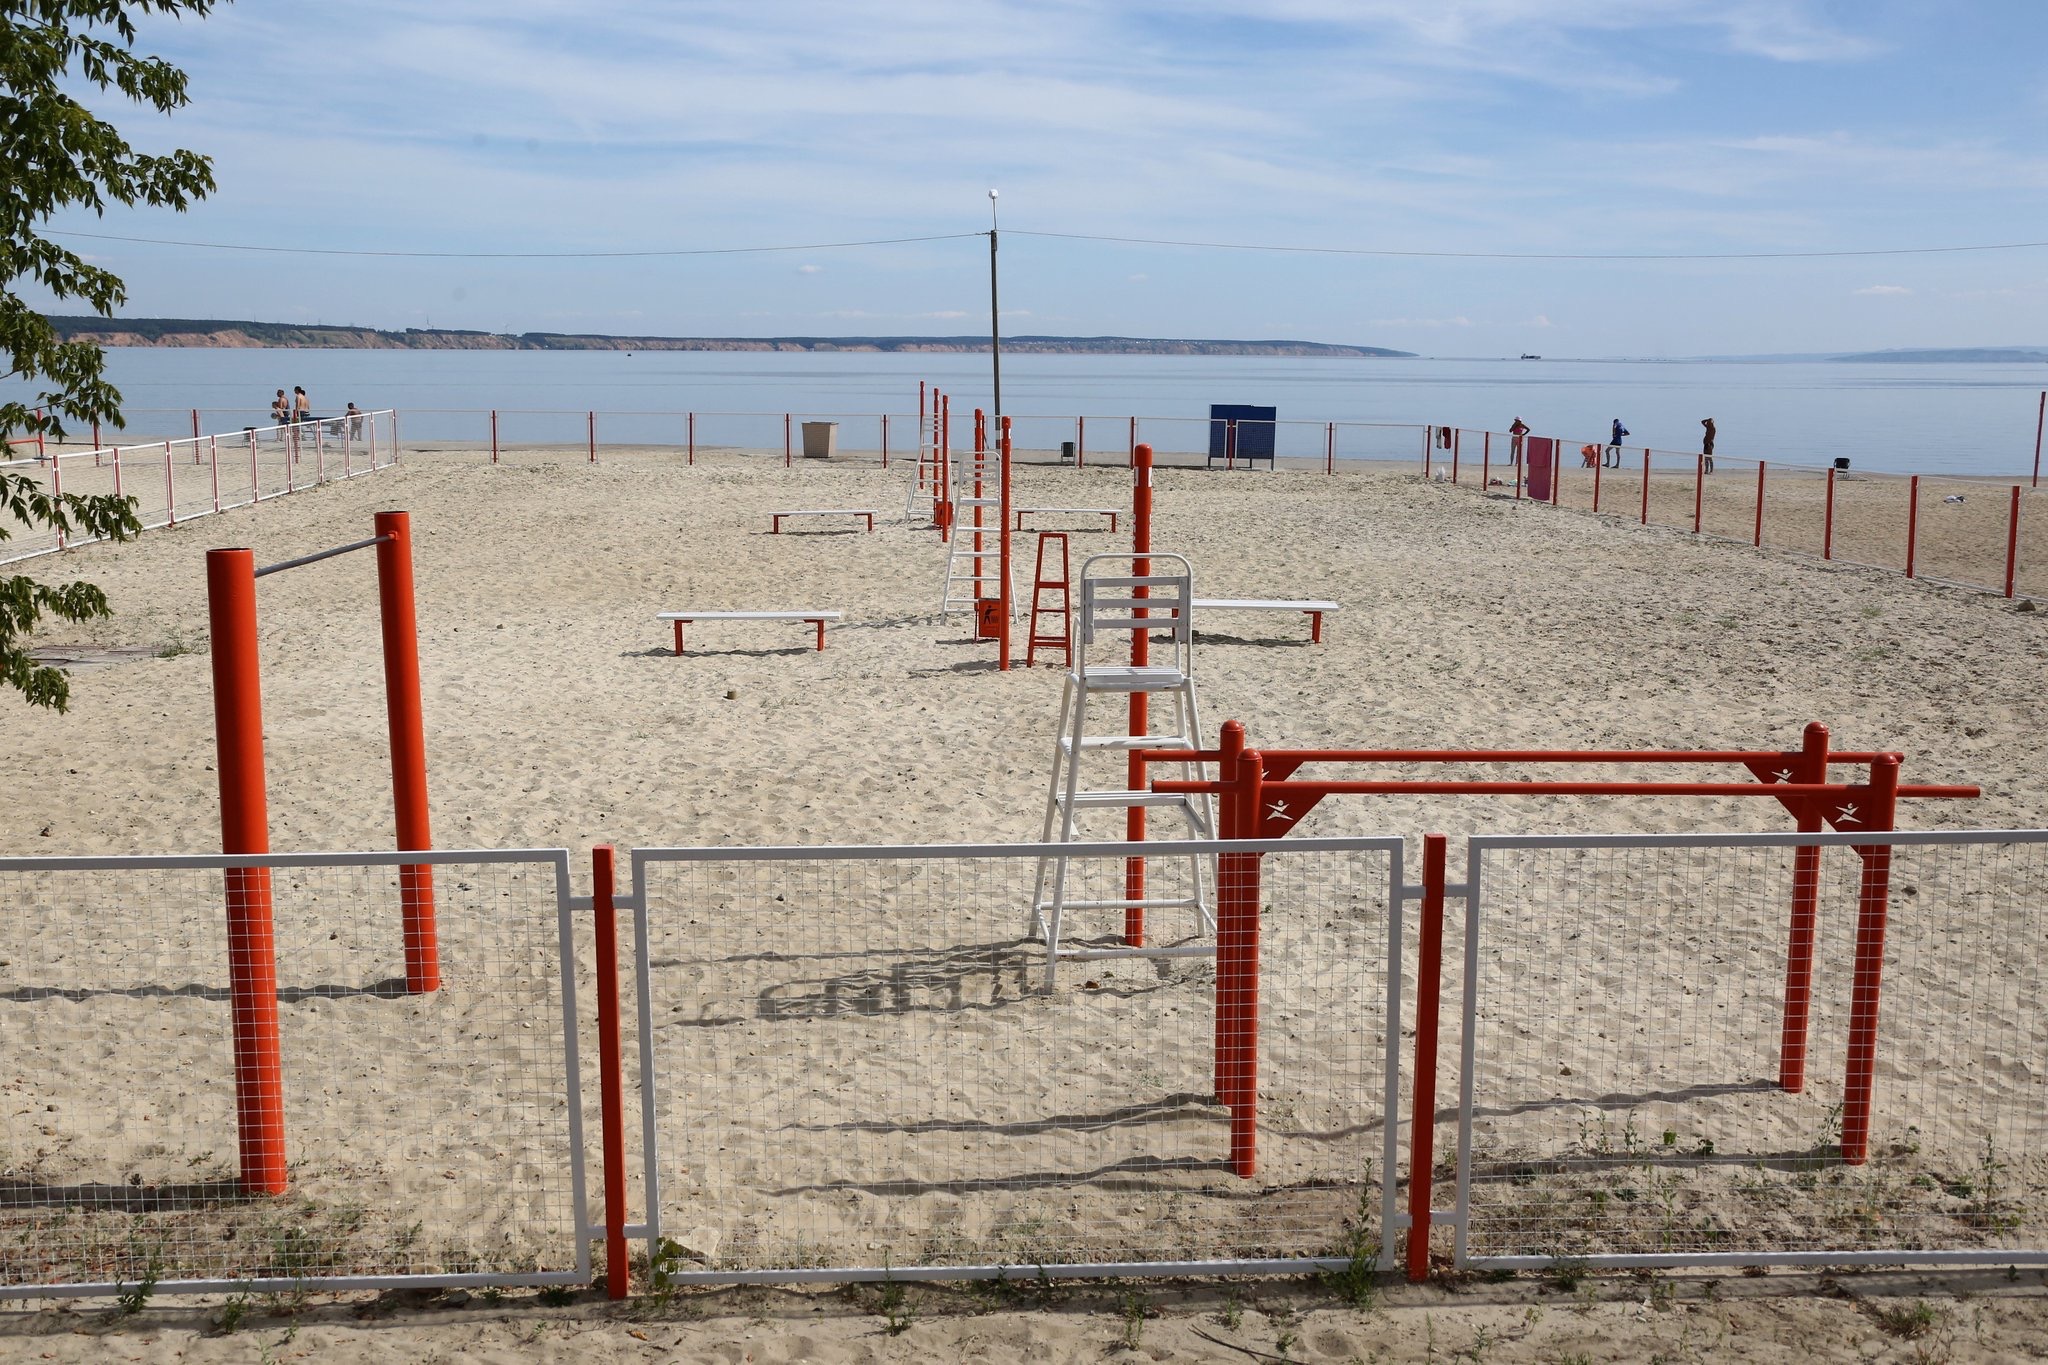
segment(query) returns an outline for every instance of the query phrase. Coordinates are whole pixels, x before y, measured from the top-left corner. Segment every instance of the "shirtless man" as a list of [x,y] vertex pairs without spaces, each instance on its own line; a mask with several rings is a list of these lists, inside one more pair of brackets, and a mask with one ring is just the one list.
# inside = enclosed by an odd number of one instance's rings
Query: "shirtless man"
[[297,423],[309,422],[312,417],[309,398],[303,386],[295,386],[293,390],[292,409],[292,422]]

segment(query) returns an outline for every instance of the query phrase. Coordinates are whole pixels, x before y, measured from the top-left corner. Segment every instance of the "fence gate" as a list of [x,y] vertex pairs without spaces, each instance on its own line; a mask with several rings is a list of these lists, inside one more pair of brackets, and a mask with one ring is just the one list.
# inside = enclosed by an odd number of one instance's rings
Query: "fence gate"
[[[1457,1262],[1478,1267],[1909,1263],[2048,1264],[2048,849],[2048,831],[1821,835],[1481,837],[1470,842],[1458,1147]],[[1797,847],[1819,848],[1818,927],[1810,981],[1788,980],[1788,912]],[[1803,1042],[1805,1075],[1796,1093],[1784,1087],[1787,1056]],[[1810,994],[1805,1026],[1786,1004]]]
[[[642,1103],[647,1157],[645,1233],[679,1244],[676,1279],[714,1281],[827,1279],[1288,1270],[1333,1265],[1383,1242],[1391,1209],[1392,1101],[1398,1061],[1401,841],[1383,838],[1225,843],[1073,844],[957,847],[637,849],[632,855]],[[1167,903],[1193,897],[1189,877],[1213,878],[1217,852],[1263,854],[1257,1169],[1244,1177],[1231,1168],[1231,1111],[1217,1103],[1216,959],[1204,953],[1070,961],[1046,991],[1043,943],[1031,934],[1031,906],[1041,858],[1067,859],[1064,946],[1120,947],[1124,913],[1087,904],[1119,903],[1128,859],[1149,858],[1146,895]],[[1150,946],[1199,948],[1216,940],[1184,907],[1149,916]]]
[[[106,1295],[149,1282],[165,1293],[422,1286],[583,1284],[589,1282],[575,1007],[574,939],[565,849],[224,856],[0,859],[0,1042],[10,1063],[0,1083],[0,1296]],[[229,954],[249,952],[248,938],[231,944],[223,900],[248,869],[269,869],[286,1190],[252,1194],[238,1165],[237,1063]],[[401,867],[432,866],[438,904],[442,974],[439,990],[408,994],[400,906]]]

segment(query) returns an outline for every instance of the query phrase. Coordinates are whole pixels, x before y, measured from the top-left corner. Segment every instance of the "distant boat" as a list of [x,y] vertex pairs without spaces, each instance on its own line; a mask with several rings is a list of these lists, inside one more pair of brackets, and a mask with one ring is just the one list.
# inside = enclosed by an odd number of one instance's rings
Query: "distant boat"
[[1539,360],[1543,358],[1539,355],[1530,353],[1524,353],[1520,355],[1520,359],[1525,360]]

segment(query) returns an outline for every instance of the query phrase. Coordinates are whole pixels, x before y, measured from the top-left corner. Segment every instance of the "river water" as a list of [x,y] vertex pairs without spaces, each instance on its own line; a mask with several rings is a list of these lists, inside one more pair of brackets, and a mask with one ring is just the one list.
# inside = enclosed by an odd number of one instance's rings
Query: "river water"
[[[1141,416],[1141,436],[1172,449],[1201,449],[1209,403],[1252,403],[1279,409],[1281,453],[1321,457],[1325,424],[1436,424],[1501,431],[1515,418],[1574,443],[1604,438],[1616,416],[1630,429],[1629,445],[1695,451],[1703,416],[1717,419],[1720,455],[1818,467],[1847,456],[1858,469],[1999,476],[2027,472],[2034,461],[2038,396],[2048,385],[2048,364],[1785,363],[1039,355],[1008,355],[1002,365],[1004,409],[1018,418],[1019,442],[1042,447],[1073,437],[1073,416],[1085,415],[1087,447],[1122,450],[1129,416]],[[193,407],[210,433],[265,423],[272,391],[302,384],[323,416],[345,406],[400,409],[406,441],[489,439],[487,410],[498,409],[506,440],[583,442],[594,410],[602,441],[682,442],[685,412],[698,412],[698,441],[780,446],[782,413],[840,419],[842,445],[870,450],[878,442],[878,414],[891,413],[893,443],[910,445],[920,379],[944,388],[954,399],[957,444],[972,407],[991,405],[987,354],[263,350],[121,348],[108,351],[108,373],[125,396],[131,434],[189,435]],[[1420,456],[1412,434],[1343,427],[1338,456]],[[8,380],[0,392],[15,397],[27,387]]]

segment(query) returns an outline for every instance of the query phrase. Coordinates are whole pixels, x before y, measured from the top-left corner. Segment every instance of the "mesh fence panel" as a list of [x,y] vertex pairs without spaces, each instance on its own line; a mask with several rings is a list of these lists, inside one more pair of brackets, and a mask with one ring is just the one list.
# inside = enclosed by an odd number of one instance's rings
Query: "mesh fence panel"
[[0,1292],[144,1281],[256,1282],[427,1275],[575,1278],[579,1254],[564,1050],[556,865],[540,860],[441,864],[435,870],[443,982],[436,993],[407,995],[396,866],[277,866],[272,875],[289,1193],[245,1196],[240,1183],[223,872],[217,867],[167,867],[143,861],[67,871],[18,859],[0,865],[0,894],[11,912],[0,927],[0,1029],[8,1058],[0,1183]]
[[1867,1162],[1843,1161],[1844,1091],[1858,906],[1867,866],[1851,847],[1822,850],[1805,1088],[1795,1095],[1778,1088],[1793,850],[1783,845],[1487,848],[1478,934],[1467,1257],[1554,1259],[1858,1253],[1979,1255],[2048,1248],[2048,1012],[2043,1011],[2048,932],[2036,911],[2048,889],[2048,846],[2036,841],[1901,843],[1893,855]]
[[[1341,1256],[1379,1231],[1390,854],[1383,848],[1269,854],[1265,859],[1259,1152],[1254,1177],[1232,1172],[1230,1111],[1215,1102],[1215,960],[1205,956],[1067,961],[1048,991],[1044,945],[1027,936],[1039,862],[1016,856],[849,856],[756,860],[636,852],[645,879],[662,1225],[702,1274],[813,1268],[1076,1265]],[[1068,863],[1068,901],[1108,900],[1122,894],[1123,858],[1076,856]],[[1122,927],[1122,910],[1069,910],[1061,929],[1064,947],[1110,947]],[[1147,895],[1168,899],[1190,892],[1194,858],[1150,857]],[[1151,910],[1152,943],[1191,942],[1190,912]]]

